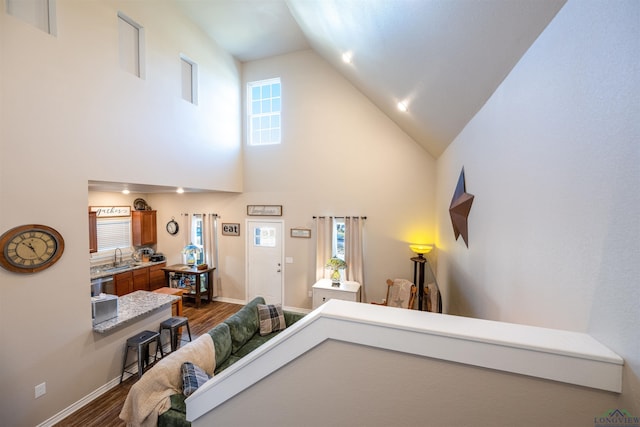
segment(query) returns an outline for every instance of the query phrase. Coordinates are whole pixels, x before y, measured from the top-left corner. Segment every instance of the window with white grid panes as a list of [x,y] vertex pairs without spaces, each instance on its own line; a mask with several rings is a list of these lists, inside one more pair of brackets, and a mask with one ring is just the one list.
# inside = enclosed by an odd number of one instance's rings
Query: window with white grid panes
[[263,145],[280,144],[281,140],[281,83],[279,78],[247,83],[248,137],[248,145]]

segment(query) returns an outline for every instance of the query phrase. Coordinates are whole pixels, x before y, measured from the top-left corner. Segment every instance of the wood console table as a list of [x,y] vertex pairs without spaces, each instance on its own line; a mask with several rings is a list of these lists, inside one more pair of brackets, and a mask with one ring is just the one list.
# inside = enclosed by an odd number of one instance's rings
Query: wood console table
[[[215,267],[199,270],[195,266],[191,267],[183,264],[179,264],[161,268],[165,273],[165,277],[168,287],[176,288],[171,283],[171,276],[176,275],[187,276],[191,278],[195,276],[195,285],[177,287],[184,290],[183,297],[195,297],[196,308],[200,308],[201,300],[204,293],[206,303],[211,302],[211,291],[213,284],[213,273]],[[206,274],[206,279],[203,283],[202,276]]]

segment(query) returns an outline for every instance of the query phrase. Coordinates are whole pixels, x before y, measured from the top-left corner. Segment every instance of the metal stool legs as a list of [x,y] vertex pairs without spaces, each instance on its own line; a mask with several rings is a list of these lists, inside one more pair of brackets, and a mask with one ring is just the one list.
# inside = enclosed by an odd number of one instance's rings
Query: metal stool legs
[[159,347],[161,356],[164,357],[163,350],[161,344],[159,332],[147,331],[143,331],[136,335],[127,339],[126,345],[124,353],[122,370],[120,382],[122,384],[125,372],[132,373],[126,370],[126,364],[129,352],[132,349],[136,349],[137,353],[138,378],[141,378],[144,372],[144,368],[149,365],[149,344],[155,341],[156,343],[156,350],[154,353],[154,364],[157,359],[157,352]]
[[171,352],[175,351],[178,347],[178,343],[179,339],[178,335],[178,329],[181,327],[186,326],[190,342],[192,339],[189,325],[187,317],[172,317],[164,321],[160,325],[159,334],[161,335],[163,330],[168,329],[170,333]]

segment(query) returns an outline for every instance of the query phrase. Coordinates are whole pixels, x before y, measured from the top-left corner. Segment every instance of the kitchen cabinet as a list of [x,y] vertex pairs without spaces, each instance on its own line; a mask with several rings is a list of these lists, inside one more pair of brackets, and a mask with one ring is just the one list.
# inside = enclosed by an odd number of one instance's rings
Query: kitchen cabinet
[[113,276],[115,292],[117,296],[122,296],[127,294],[133,292],[133,271],[128,271],[126,272],[120,273]]
[[141,268],[133,270],[133,291],[142,290],[149,291],[149,268]]
[[134,246],[143,246],[156,244],[157,240],[156,211],[132,211],[132,242]]
[[166,262],[151,266],[148,268],[149,272],[149,286],[151,291],[167,286],[164,272],[162,268],[166,267]]
[[97,232],[97,213],[89,211],[88,215],[89,217],[89,253],[94,253],[98,251]]

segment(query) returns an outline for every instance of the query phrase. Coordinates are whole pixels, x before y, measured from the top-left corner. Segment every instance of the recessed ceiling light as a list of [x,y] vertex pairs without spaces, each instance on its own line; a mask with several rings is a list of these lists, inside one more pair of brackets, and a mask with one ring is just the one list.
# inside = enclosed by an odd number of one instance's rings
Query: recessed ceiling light
[[402,112],[407,112],[408,110],[408,106],[406,102],[407,101],[399,101],[397,105],[398,110],[399,110]]
[[122,194],[126,195],[130,194],[130,191],[128,189],[124,189],[123,191],[122,189]]
[[184,193],[184,189],[183,188],[179,188],[175,191],[179,194],[180,194]]
[[353,56],[351,52],[344,52],[342,55],[342,61],[345,63],[349,64],[352,62],[352,58]]

